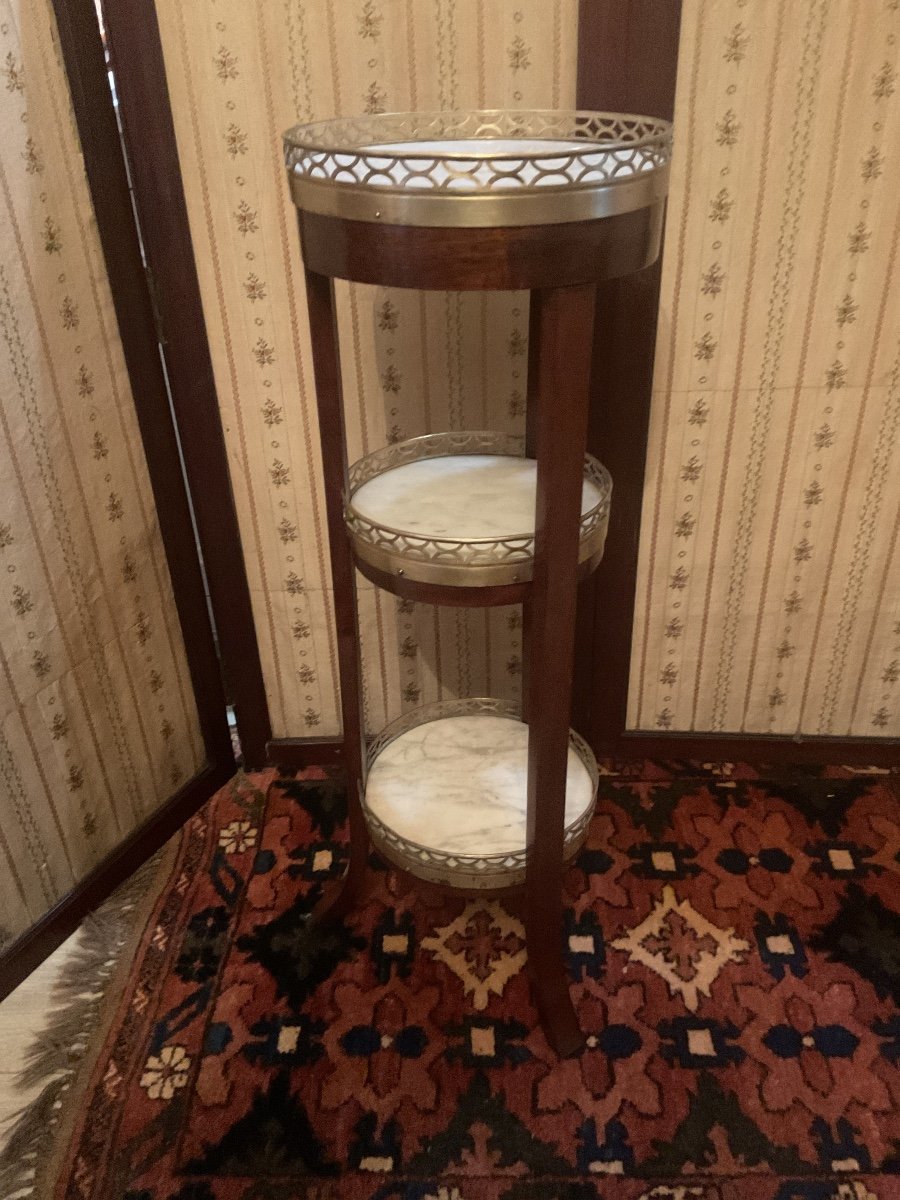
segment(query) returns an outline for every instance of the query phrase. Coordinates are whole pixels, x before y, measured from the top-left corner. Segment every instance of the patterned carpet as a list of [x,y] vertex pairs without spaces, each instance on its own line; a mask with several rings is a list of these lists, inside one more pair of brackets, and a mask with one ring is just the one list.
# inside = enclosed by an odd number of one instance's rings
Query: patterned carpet
[[645,763],[631,774],[605,775],[587,846],[566,877],[568,960],[588,1049],[578,1058],[558,1060],[538,1029],[527,982],[522,926],[500,903],[449,899],[403,881],[373,857],[370,898],[346,932],[310,931],[305,918],[324,881],[339,874],[345,859],[341,787],[321,771],[273,784],[264,775],[220,793],[184,831],[176,863],[151,917],[81,1106],[55,1196],[75,1200],[603,1200],[892,1200],[900,1195],[900,895],[900,806],[885,777],[793,775],[773,784],[744,767],[693,768],[690,776]]

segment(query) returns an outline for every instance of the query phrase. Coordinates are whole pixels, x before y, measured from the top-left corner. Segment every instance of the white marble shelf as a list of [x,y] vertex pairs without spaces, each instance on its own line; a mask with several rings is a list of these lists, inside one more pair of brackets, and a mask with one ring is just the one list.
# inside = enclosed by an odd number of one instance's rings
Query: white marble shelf
[[[358,181],[368,181],[375,171],[378,181],[410,188],[437,188],[471,190],[479,187],[514,188],[605,183],[613,172],[618,161],[618,156],[581,139],[469,138],[418,140],[360,147],[363,161],[347,156],[343,165]],[[636,171],[653,169],[650,161],[637,164]]]
[[[406,730],[380,748],[370,766],[365,792],[365,806],[375,841],[389,858],[414,874],[451,883],[458,872],[467,877],[463,886],[472,886],[470,876],[490,876],[493,881],[482,886],[500,886],[523,873],[526,838],[528,726],[513,717],[485,712],[437,717]],[[595,782],[575,743],[569,743],[565,822],[570,852],[574,853],[594,802]]]
[[[533,562],[537,461],[512,452],[492,453],[493,445],[482,445],[477,452],[466,452],[466,439],[473,444],[490,438],[500,444],[506,435],[480,433],[431,435],[376,452],[352,467],[347,522],[357,553],[365,561],[390,574],[404,574],[409,579],[452,586],[473,586],[529,580]],[[611,483],[607,472],[595,459],[586,459],[582,486],[580,562],[599,562],[605,540]],[[461,438],[461,445],[441,454],[445,440]]]
[[[361,486],[353,496],[353,507],[365,518],[377,524],[398,529],[429,539],[506,539],[532,534],[534,526],[537,460],[506,455],[455,455],[407,463],[384,472]],[[601,501],[600,491],[592,481],[585,478],[582,490],[582,516]]]

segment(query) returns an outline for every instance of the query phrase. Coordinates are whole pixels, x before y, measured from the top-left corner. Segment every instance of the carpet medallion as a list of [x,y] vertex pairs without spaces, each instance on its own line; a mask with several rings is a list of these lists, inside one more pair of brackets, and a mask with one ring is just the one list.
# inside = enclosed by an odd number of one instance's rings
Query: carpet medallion
[[373,855],[367,899],[345,930],[310,929],[306,918],[324,882],[341,874],[347,858],[340,785],[321,771],[291,781],[252,776],[218,795],[184,830],[174,867],[151,915],[85,1092],[53,1194],[60,1200],[792,1200],[896,1200],[900,1195],[900,894],[900,806],[885,777],[796,777],[776,784],[742,768],[700,769],[689,779],[649,765],[633,776],[605,775],[587,844],[566,876],[566,943],[573,995],[588,1045],[580,1056],[562,1061],[552,1053],[537,1023],[528,985],[523,928],[514,909],[492,900],[453,899],[402,878]]

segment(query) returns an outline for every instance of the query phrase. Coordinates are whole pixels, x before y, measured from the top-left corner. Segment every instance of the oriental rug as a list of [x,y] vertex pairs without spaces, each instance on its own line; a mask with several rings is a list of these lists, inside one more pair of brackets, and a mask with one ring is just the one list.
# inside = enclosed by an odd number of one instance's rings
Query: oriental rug
[[51,1153],[33,1141],[33,1195],[62,1200],[892,1200],[900,1197],[900,805],[888,776],[845,771],[778,775],[730,764],[665,766],[607,767],[586,846],[567,873],[565,941],[575,1003],[587,1038],[583,1054],[562,1061],[550,1049],[536,1020],[527,978],[523,930],[514,909],[496,901],[453,898],[408,881],[373,855],[367,899],[343,930],[310,929],[307,917],[325,881],[338,877],[347,862],[341,784],[322,770],[294,779],[245,776],[221,792],[184,828],[112,997],[105,1026],[64,1097]]

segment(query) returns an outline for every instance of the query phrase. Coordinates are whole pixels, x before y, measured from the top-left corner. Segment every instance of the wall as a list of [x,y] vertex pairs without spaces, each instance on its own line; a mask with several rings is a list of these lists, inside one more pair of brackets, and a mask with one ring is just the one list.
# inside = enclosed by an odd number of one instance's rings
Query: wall
[[[577,5],[573,0],[359,0],[355,3],[225,0],[205,6],[158,0],[157,8],[211,349],[275,735],[318,736],[339,731],[335,646],[330,623],[329,575],[312,374],[298,238],[281,159],[280,133],[294,122],[362,112],[477,106],[567,106],[574,100]],[[453,295],[355,287],[341,289],[340,321],[352,457],[388,442],[439,429],[521,427],[524,406],[527,295]],[[372,730],[410,706],[463,693],[518,697],[521,671],[521,620],[518,608],[473,612],[407,605],[361,581],[366,718]]]
[[40,918],[122,840],[194,774],[204,755],[179,627],[72,114],[66,77],[58,56],[53,15],[47,0],[0,0],[0,487],[0,902],[0,949]]
[[684,4],[675,120],[677,141],[668,214],[628,719],[634,729],[875,736],[900,736],[900,596],[897,439],[900,426],[900,157],[899,4],[802,0],[689,0]]
[[[898,494],[893,456],[900,402],[897,345],[900,306],[892,300],[898,187],[896,60],[897,7],[817,0],[685,0],[680,54],[674,171],[667,234],[629,706],[631,729],[895,736],[900,728],[900,598],[894,562]],[[315,416],[299,250],[281,163],[279,133],[293,121],[366,111],[490,104],[567,105],[574,94],[577,12],[574,0],[543,4],[480,0],[370,0],[189,5],[157,2],[205,308],[275,733],[317,736],[338,731],[337,691]],[[425,295],[361,288],[342,289],[341,326],[352,455],[430,429],[521,424],[528,303],[524,296]],[[517,696],[522,662],[519,611],[479,613],[405,605],[362,584],[366,716],[372,730],[406,707],[459,692]]]

